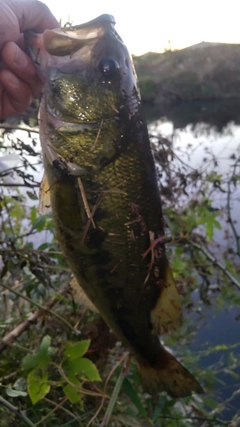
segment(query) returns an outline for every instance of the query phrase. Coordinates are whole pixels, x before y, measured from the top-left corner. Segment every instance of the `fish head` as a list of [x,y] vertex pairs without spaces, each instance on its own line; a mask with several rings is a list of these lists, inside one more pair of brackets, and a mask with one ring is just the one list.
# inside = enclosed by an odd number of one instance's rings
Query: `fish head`
[[[44,127],[42,140],[43,152],[52,163],[58,159],[66,163],[70,174],[80,175],[88,170],[97,170],[119,154],[125,145],[122,130],[137,112],[140,101],[136,75],[131,57],[125,45],[115,29],[115,19],[110,15],[105,14],[87,23],[81,25],[51,30],[47,30],[42,34],[37,34],[31,31],[25,32],[25,41],[30,55],[36,67],[38,74],[44,85],[40,121],[44,121]],[[76,135],[85,133],[84,144],[79,143],[74,155],[69,147],[64,150],[55,134],[64,135],[65,141],[71,137],[71,144]],[[106,137],[107,128],[112,136]],[[87,156],[87,152],[92,155]]]

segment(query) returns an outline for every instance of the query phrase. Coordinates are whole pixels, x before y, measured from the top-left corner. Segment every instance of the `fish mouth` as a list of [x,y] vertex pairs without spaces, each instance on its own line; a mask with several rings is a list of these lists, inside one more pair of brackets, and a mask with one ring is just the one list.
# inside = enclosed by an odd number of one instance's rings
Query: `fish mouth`
[[[49,30],[45,30],[43,34],[43,39],[41,43],[41,48],[46,50],[45,51],[50,55],[61,57],[69,55],[73,55],[73,53],[89,45],[92,45],[108,31],[113,31],[116,37],[122,42],[122,40],[114,29],[116,22],[112,15],[104,14],[86,23],[80,25]],[[37,66],[38,64],[37,57],[39,52],[36,50],[40,47],[36,45],[39,43],[39,34],[32,30],[26,30],[24,33],[24,40],[29,54]]]
[[[24,32],[24,38],[27,51],[35,66],[39,77],[45,85],[50,79],[50,74],[58,72],[63,75],[72,75],[82,73],[83,82],[93,79],[97,81],[102,90],[107,88],[113,92],[115,87],[123,97],[128,97],[120,102],[131,105],[131,99],[133,91],[138,91],[136,77],[133,64],[126,47],[123,41],[115,29],[115,19],[110,15],[104,14],[86,23],[75,26],[50,30],[46,30],[41,34],[28,30]],[[102,117],[97,117],[95,121],[100,122]],[[90,74],[84,74],[86,70],[90,70]],[[106,118],[111,120],[111,116]],[[74,121],[77,121],[77,115]],[[138,96],[140,100],[140,94]]]
[[91,44],[105,34],[108,29],[113,29],[116,23],[114,17],[108,14],[103,14],[96,18],[80,25],[57,29],[51,30],[46,30],[44,34],[44,44],[45,48],[49,54],[57,56],[64,56],[74,52],[80,49],[87,44]]
[[[48,74],[47,69],[51,68],[60,69],[67,73],[77,70],[83,70],[91,64],[93,55],[99,63],[103,57],[110,57],[113,52],[113,58],[120,63],[122,71],[122,77],[129,75],[129,67],[131,60],[123,41],[115,29],[115,20],[112,15],[104,14],[86,23],[80,25],[49,30],[45,30],[41,35],[32,30],[26,30],[24,33],[24,40],[27,52],[33,61],[41,79],[44,83],[48,78]],[[104,53],[104,47],[106,43],[108,46]]]

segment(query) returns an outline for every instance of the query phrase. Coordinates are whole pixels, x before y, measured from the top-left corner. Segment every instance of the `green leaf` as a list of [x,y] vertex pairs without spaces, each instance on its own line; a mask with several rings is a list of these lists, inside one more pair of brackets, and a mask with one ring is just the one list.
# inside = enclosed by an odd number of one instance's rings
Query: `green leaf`
[[79,389],[81,385],[79,381],[75,376],[74,374],[70,374],[69,376],[68,374],[68,379],[71,383],[76,385],[76,387],[73,386],[75,385],[67,384],[63,387],[63,389],[64,393],[71,403],[75,403],[80,401],[81,399],[81,394],[79,390]]
[[30,354],[24,357],[22,361],[22,367],[25,369],[30,369],[34,368],[38,366],[40,368],[45,368],[49,365],[50,359],[48,352],[51,343],[51,339],[48,335],[43,338],[43,339],[40,345],[40,347],[38,351],[34,354]]
[[217,229],[221,230],[222,228],[221,224],[219,224],[221,223],[216,220],[214,220],[214,224]]
[[86,358],[78,358],[80,359],[75,359],[72,361],[68,363],[68,368],[70,373],[72,374],[79,375],[83,378],[85,378],[91,381],[101,381],[97,368],[93,362]]
[[50,356],[54,356],[57,352],[57,348],[50,346],[49,345],[48,352],[49,357]]
[[138,410],[141,415],[143,416],[147,416],[146,410],[145,409],[137,393],[130,382],[127,378],[125,378],[122,385],[122,388],[125,393]]
[[232,365],[232,364],[236,363],[236,359],[232,351],[228,354],[228,359],[227,357],[228,361],[228,365]]
[[47,354],[48,349],[51,343],[51,337],[48,335],[46,335],[43,339],[40,345],[40,352],[43,354]]
[[31,369],[37,366],[39,362],[39,353],[35,353],[37,354],[30,354],[26,356],[22,359],[22,367],[25,369]]
[[47,372],[42,370],[38,368],[34,368],[28,375],[27,380],[27,385],[28,393],[30,397],[33,404],[35,404],[47,395],[50,390],[50,386],[48,383],[48,376]]
[[204,404],[208,406],[209,406],[210,409],[212,409],[216,408],[216,402],[214,398],[210,396],[207,396],[207,394],[204,398]]
[[21,219],[26,215],[26,213],[22,206],[19,204],[14,204],[14,205],[11,210],[11,216],[12,218]]
[[219,215],[219,211],[213,211],[208,209],[210,208],[206,208],[199,212],[200,217],[197,222],[198,224],[202,224],[206,226],[206,233],[208,241],[211,241],[213,237],[214,232],[214,228],[221,229],[221,225],[216,219]]
[[225,373],[230,375],[236,380],[240,379],[239,378],[239,375],[235,371],[231,369],[226,368],[222,371]]
[[90,340],[83,340],[76,343],[67,342],[64,353],[66,357],[67,357],[71,360],[73,360],[82,357],[87,351],[90,345]]
[[6,394],[11,397],[26,396],[27,396],[27,393],[23,391],[17,390],[15,390],[10,387],[9,386],[6,390]]
[[37,196],[33,193],[29,191],[26,192],[28,196],[31,200],[38,200],[38,196]]
[[76,403],[80,401],[81,400],[81,396],[79,392],[74,387],[69,384],[68,384],[62,388],[66,396],[71,403]]
[[219,344],[221,345],[217,345],[212,348],[212,351],[220,351],[227,350],[229,349],[228,345],[224,344]]
[[39,215],[36,207],[34,205],[31,209],[30,216],[29,220],[30,219],[32,224],[34,223]]
[[49,249],[49,243],[44,243],[40,245],[36,248],[39,250],[44,250]]
[[32,226],[33,230],[36,229],[38,231],[42,231],[44,229],[46,221],[47,216],[45,215],[41,215],[43,216],[39,216],[33,223]]

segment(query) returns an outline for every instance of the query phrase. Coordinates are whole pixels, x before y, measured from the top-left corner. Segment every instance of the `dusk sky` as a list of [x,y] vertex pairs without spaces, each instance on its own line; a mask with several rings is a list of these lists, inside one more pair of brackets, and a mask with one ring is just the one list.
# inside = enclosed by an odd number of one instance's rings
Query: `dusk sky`
[[169,47],[169,40],[172,49],[179,49],[203,41],[236,43],[240,43],[239,17],[240,13],[240,4],[239,0],[228,0],[228,2],[221,2],[214,0],[203,0],[199,2],[191,0],[169,0],[165,1],[148,0],[142,3],[134,0],[120,0],[122,1],[106,0],[102,1],[96,0],[85,1],[71,0],[64,2],[60,2],[57,0],[45,0],[45,2],[50,8],[59,21],[61,17],[63,24],[69,20],[76,25],[92,19],[103,13],[108,13],[114,16],[117,24],[116,28],[132,54],[140,55],[148,51],[154,51],[159,52],[163,51],[165,47]]

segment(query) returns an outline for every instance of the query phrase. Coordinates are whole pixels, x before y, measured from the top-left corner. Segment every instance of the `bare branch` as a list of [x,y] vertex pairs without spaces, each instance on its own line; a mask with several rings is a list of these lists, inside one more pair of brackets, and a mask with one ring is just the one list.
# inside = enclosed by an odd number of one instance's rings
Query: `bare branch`
[[63,322],[69,328],[76,333],[76,331],[68,322],[55,312],[51,310],[55,303],[59,301],[58,295],[66,295],[69,289],[68,285],[61,291],[53,297],[45,307],[35,303],[30,299],[5,285],[1,284],[4,288],[25,299],[32,304],[36,305],[40,309],[34,313],[27,319],[2,338],[0,346],[0,353],[5,350],[7,346],[12,344],[17,338],[33,324],[37,321],[38,317],[42,315],[43,311],[47,311],[49,313],[53,315]]
[[6,123],[2,124],[4,125],[0,125],[0,129],[9,130],[17,131],[15,130],[25,131],[29,133],[34,133],[39,134],[39,129],[33,128],[26,126],[19,126],[13,125]]
[[238,161],[234,164],[232,176],[231,177],[228,181],[227,202],[227,208],[229,224],[230,224],[236,243],[237,251],[238,256],[240,257],[240,237],[238,234],[231,215],[231,209],[230,205],[231,199],[231,183],[233,182],[236,172],[236,168],[238,164],[239,166],[239,160],[236,160]]
[[21,411],[6,400],[1,396],[0,397],[0,403],[2,404],[8,409],[12,412],[19,418],[23,421],[25,422],[25,424],[31,427],[36,427],[35,424],[32,423],[29,418],[24,415],[22,411]]
[[240,283],[237,279],[237,278],[233,276],[229,270],[227,269],[225,265],[224,265],[220,262],[205,248],[203,246],[196,243],[189,239],[186,239],[187,242],[194,247],[203,253],[207,258],[209,260],[221,270],[230,280],[239,290],[240,288]]

